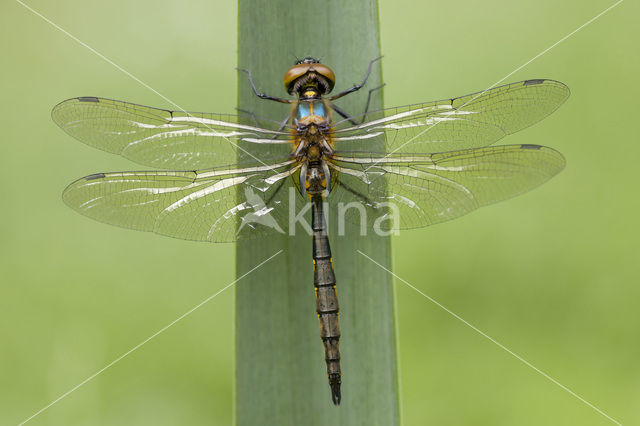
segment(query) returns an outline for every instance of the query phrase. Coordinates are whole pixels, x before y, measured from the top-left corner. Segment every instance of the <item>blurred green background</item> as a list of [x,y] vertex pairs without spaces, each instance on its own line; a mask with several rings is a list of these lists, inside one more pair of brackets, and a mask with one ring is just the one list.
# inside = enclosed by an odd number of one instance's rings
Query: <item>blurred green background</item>
[[[639,52],[638,5],[628,0],[507,79],[554,78],[569,85],[573,96],[552,117],[501,142],[551,145],[565,155],[569,165],[558,177],[531,193],[436,227],[406,232],[393,240],[396,273],[623,424],[640,424],[640,314],[638,195],[640,147],[637,128]],[[0,383],[0,424],[19,423],[234,279],[234,246],[193,243],[103,225],[76,214],[62,203],[60,193],[69,182],[88,173],[140,168],[126,160],[87,147],[64,134],[50,119],[50,108],[63,99],[86,94],[169,108],[165,101],[17,3],[8,0],[0,5],[2,140],[0,144]],[[485,89],[614,3],[607,1],[563,2],[545,0],[521,2],[463,0],[451,2],[381,0],[380,11],[386,107],[449,97]],[[524,425],[557,424],[604,425],[613,423],[407,287],[398,282],[397,297],[402,410],[404,425]],[[233,292],[228,290],[31,421],[35,425],[135,425],[232,424],[233,398]],[[32,7],[187,110],[233,113],[236,102],[236,6],[230,2],[192,1],[31,1]]]

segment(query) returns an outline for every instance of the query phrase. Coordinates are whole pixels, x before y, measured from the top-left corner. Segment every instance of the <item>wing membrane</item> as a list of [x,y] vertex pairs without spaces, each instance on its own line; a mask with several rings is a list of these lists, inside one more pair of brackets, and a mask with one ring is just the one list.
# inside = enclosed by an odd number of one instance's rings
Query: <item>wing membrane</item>
[[486,146],[494,143],[506,135],[516,132],[537,122],[553,112],[567,99],[570,93],[568,87],[557,81],[545,79],[523,81],[460,97],[427,103],[387,109],[367,114],[365,123],[344,128],[344,122],[336,124],[335,139],[337,149],[352,150],[361,149],[366,150],[366,141],[386,136],[387,146],[390,152],[420,152],[431,153],[466,149]]
[[[425,155],[395,155],[384,157],[344,154],[335,157],[338,161],[331,166],[339,172],[338,185],[328,198],[336,203],[358,202],[366,207],[366,224],[383,230],[422,227],[450,220],[468,213],[482,206],[492,204],[528,191],[540,185],[561,171],[565,163],[564,157],[558,152],[550,148],[537,145],[507,145]],[[351,221],[358,213],[355,209],[349,212]],[[386,215],[387,218],[376,225],[376,220]]]
[[78,212],[98,221],[127,228],[153,232],[181,239],[216,242],[227,242],[238,240],[238,226],[250,229],[243,235],[256,236],[286,231],[288,207],[278,206],[287,202],[287,194],[283,189],[292,185],[286,179],[297,170],[292,161],[287,161],[268,168],[260,165],[241,169],[214,169],[194,172],[184,171],[163,171],[100,173],[84,177],[70,184],[63,193],[64,202]]
[[[261,151],[260,160],[267,163],[273,160],[283,158],[290,150],[290,133],[283,132],[242,124],[247,118],[239,116],[204,113],[189,113],[159,109],[120,101],[94,97],[80,97],[64,101],[52,109],[52,117],[56,124],[76,139],[93,147],[120,155],[142,165],[165,169],[205,169],[235,163],[237,154],[237,146],[242,140],[245,150],[250,151],[253,144],[268,145],[269,149]],[[274,123],[263,120],[261,124],[274,126]]]

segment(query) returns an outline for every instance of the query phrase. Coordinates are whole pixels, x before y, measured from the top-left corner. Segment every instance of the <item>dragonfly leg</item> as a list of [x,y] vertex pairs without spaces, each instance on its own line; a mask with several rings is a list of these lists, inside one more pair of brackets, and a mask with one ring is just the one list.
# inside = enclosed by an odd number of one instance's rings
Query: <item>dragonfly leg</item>
[[274,190],[272,195],[267,199],[265,201],[265,205],[270,207],[273,200],[278,194],[282,188],[285,182],[285,181],[283,178],[277,185],[276,189]]
[[236,107],[235,110],[241,113],[243,113],[249,115],[252,119],[254,123],[254,126],[259,127],[259,125],[257,119],[255,115],[252,111],[248,110],[241,109]]
[[358,124],[362,124],[366,119],[366,115],[367,115],[370,104],[370,101],[372,92],[382,89],[386,84],[387,83],[382,83],[382,84],[376,87],[369,90],[362,119]]
[[[374,209],[377,208],[375,201],[370,198],[369,197],[353,188],[338,178],[337,184],[350,193],[355,196],[359,198],[359,202]],[[330,165],[332,163],[327,163]]]
[[369,90],[365,107],[364,112],[360,121],[357,121],[346,112],[336,105],[332,103],[330,103],[331,108],[337,113],[341,116],[346,119],[354,125],[362,124],[366,120],[366,116],[370,105],[371,93],[384,87],[386,83],[382,84]]
[[249,82],[254,93],[258,98],[265,99],[275,101],[282,103],[291,103],[295,101],[276,97],[260,92],[256,87],[253,81],[252,74],[250,70],[239,68],[235,68],[239,71],[247,73]]
[[[235,110],[241,113],[243,113],[249,115],[252,119],[256,127],[260,127],[260,124],[258,122],[257,117],[252,111],[248,110],[241,109],[236,107]],[[282,131],[287,125],[288,122],[291,116],[287,115],[276,130],[278,132]],[[274,140],[278,137],[278,135],[274,135],[269,139]]]
[[331,101],[335,100],[346,95],[354,92],[361,89],[365,85],[368,78],[370,74],[372,67],[374,63],[382,58],[381,56],[374,59],[369,63],[367,71],[361,83],[357,84],[346,90],[328,98]]
[[[288,114],[281,123],[277,130],[279,132],[283,130],[287,125],[288,121],[289,121],[290,117]],[[272,140],[276,139],[277,135],[275,135],[271,137],[271,141]]]

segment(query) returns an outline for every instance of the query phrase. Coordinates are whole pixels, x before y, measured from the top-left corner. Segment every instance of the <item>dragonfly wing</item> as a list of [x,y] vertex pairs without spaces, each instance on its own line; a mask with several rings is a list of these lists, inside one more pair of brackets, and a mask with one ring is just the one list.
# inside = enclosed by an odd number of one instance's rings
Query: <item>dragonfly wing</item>
[[[259,145],[266,148],[261,150],[260,161],[267,163],[285,156],[290,152],[290,133],[266,129],[243,123],[252,120],[247,117],[206,113],[192,113],[165,110],[119,101],[94,97],[80,97],[67,100],[54,107],[52,117],[55,123],[73,137],[90,146],[120,155],[142,165],[165,169],[199,170],[234,163],[237,157],[238,146],[241,142],[245,151],[253,151],[248,145]],[[263,120],[260,124],[273,126],[277,124]]]
[[569,89],[562,82],[546,79],[536,79],[523,81],[460,97],[427,103],[387,109],[367,114],[367,122],[355,126],[343,127],[346,123],[337,123],[334,140],[338,150],[366,150],[367,142],[385,137],[389,152],[418,152],[433,153],[487,146],[494,143],[506,135],[516,132],[539,121],[557,109],[570,95]]
[[298,169],[291,160],[267,168],[261,165],[236,169],[214,169],[199,171],[162,171],[99,173],[84,177],[70,184],[63,193],[64,202],[75,210],[93,219],[110,224],[132,229],[147,231],[182,239],[215,242],[230,242],[238,239],[238,228],[248,230],[242,234],[250,237],[285,232],[287,223],[280,210],[288,211],[287,207],[278,206],[287,201],[285,188],[291,186],[289,176]]
[[[354,201],[362,204],[366,210],[366,223],[381,230],[402,229],[426,226],[450,220],[471,212],[479,207],[495,203],[528,191],[540,185],[561,171],[565,164],[564,156],[550,148],[537,145],[507,145],[424,155],[393,155],[389,156],[339,155],[332,167],[339,172],[338,185],[329,197],[333,202],[346,204]],[[353,223],[356,212],[353,208],[348,217]]]

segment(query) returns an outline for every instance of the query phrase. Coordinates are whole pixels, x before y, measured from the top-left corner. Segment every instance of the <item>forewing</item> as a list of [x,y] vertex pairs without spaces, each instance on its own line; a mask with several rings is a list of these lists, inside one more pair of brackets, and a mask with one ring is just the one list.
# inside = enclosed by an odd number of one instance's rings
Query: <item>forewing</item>
[[238,229],[247,228],[243,235],[249,237],[287,232],[286,206],[280,205],[287,202],[287,189],[291,184],[289,176],[298,168],[289,161],[268,168],[260,165],[238,169],[214,169],[194,172],[182,171],[163,171],[100,173],[84,177],[70,184],[63,193],[64,202],[78,212],[98,221],[136,230],[147,231],[182,239],[215,242],[230,242],[238,239]]
[[[564,156],[550,148],[537,145],[508,145],[473,149],[427,155],[395,155],[383,157],[341,154],[332,167],[339,173],[338,184],[329,197],[335,203],[344,204],[355,201],[362,204],[366,210],[365,222],[370,226],[383,230],[422,227],[450,220],[471,212],[479,207],[495,203],[528,191],[540,185],[561,171],[565,164]],[[357,222],[356,208],[348,212],[348,220]]]
[[[123,156],[137,163],[155,168],[191,170],[205,169],[235,163],[239,144],[242,140],[244,150],[251,151],[251,144],[258,144],[269,147],[261,150],[260,158],[255,160],[265,163],[284,157],[291,149],[290,144],[291,134],[286,131],[271,130],[247,124],[251,119],[240,116],[205,113],[190,113],[160,109],[119,101],[94,97],[79,97],[64,101],[52,109],[52,117],[55,123],[73,137],[90,146]],[[274,126],[278,125],[264,120],[257,125]]]
[[386,141],[389,152],[414,152],[433,153],[487,146],[494,143],[506,135],[516,132],[537,122],[553,112],[567,99],[570,93],[568,87],[557,81],[546,79],[536,79],[523,81],[460,97],[427,103],[387,109],[368,114],[364,123],[359,125],[344,127],[345,122],[337,123],[334,138],[337,150],[366,150],[368,141],[386,136]]

